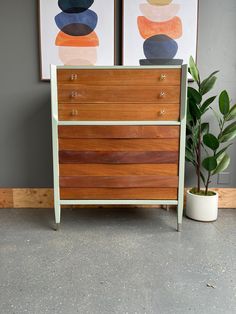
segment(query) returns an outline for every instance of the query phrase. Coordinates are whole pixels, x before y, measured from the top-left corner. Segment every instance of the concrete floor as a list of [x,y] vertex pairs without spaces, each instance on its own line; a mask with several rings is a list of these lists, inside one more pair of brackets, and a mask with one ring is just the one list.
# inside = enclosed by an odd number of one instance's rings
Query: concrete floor
[[182,234],[175,232],[176,220],[175,213],[157,209],[118,208],[114,209],[63,209],[61,229],[57,232],[52,230],[53,210],[15,210],[4,209],[0,210],[0,313],[61,314],[85,313],[94,314],[98,313],[107,314],[118,313],[141,314],[192,313],[197,314],[236,313],[236,210],[222,210],[217,222],[209,224],[199,223],[184,218],[183,230]]

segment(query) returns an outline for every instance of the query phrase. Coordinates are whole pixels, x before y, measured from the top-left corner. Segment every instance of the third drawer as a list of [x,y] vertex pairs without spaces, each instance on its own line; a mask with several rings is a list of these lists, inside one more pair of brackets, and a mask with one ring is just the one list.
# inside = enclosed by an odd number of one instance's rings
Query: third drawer
[[156,121],[178,121],[180,113],[180,108],[179,104],[139,104],[135,103],[121,104],[72,104],[64,103],[59,105],[59,120],[76,121],[117,121],[121,120],[126,121],[149,121],[147,120]]

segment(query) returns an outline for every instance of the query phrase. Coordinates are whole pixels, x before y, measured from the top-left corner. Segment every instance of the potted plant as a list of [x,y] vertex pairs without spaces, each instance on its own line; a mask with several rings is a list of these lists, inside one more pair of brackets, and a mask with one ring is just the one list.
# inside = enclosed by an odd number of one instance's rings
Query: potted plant
[[[209,190],[212,176],[216,175],[225,170],[230,165],[230,158],[227,152],[232,140],[236,137],[236,105],[230,107],[230,100],[227,91],[222,91],[219,96],[219,110],[216,110],[211,106],[217,97],[216,95],[206,99],[205,95],[212,90],[217,79],[217,75],[218,71],[213,72],[210,76],[202,81],[197,67],[192,57],[190,57],[189,66],[189,71],[196,85],[196,88],[188,87],[188,101],[186,151],[186,160],[192,164],[195,169],[197,186],[187,191],[186,213],[187,217],[200,221],[213,221],[217,219],[218,211],[218,195],[216,192]],[[219,129],[217,135],[211,132],[210,124],[207,120],[206,114],[210,109],[213,113],[217,122]]]

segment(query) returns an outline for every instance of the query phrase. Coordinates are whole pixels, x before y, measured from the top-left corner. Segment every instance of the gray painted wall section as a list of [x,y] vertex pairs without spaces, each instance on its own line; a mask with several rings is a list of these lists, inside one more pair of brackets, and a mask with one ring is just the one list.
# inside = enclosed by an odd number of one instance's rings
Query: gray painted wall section
[[[49,83],[40,81],[38,29],[38,13],[37,0],[25,0],[16,9],[16,2],[11,0],[1,3],[0,20],[0,36],[1,40],[0,59],[1,68],[0,85],[0,187],[52,187],[52,159],[51,136],[50,107],[50,90]],[[199,66],[204,76],[216,69],[221,69],[217,86],[218,91],[225,88],[229,91],[233,101],[236,102],[236,60],[235,56],[236,46],[236,39],[234,31],[236,27],[236,0],[221,1],[217,0],[200,0],[198,60]],[[229,186],[236,187],[236,144],[230,150],[232,161],[229,170],[231,174],[231,180]],[[187,168],[186,185],[192,184],[192,169]],[[117,26],[118,42],[120,37],[121,25],[118,20]],[[119,45],[117,45],[118,64],[121,60]],[[117,16],[120,12],[120,0],[117,0]],[[214,182],[214,187],[218,185]]]

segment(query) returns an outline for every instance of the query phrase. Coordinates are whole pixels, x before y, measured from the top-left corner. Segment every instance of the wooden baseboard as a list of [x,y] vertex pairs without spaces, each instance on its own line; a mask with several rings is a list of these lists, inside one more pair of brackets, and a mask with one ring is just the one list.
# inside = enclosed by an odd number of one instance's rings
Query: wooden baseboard
[[[36,189],[35,188],[19,189],[14,188],[12,189],[8,189],[0,188],[0,208],[53,208],[53,189],[44,188],[40,188]],[[236,188],[221,188],[212,190],[219,192],[219,208],[236,208]]]

